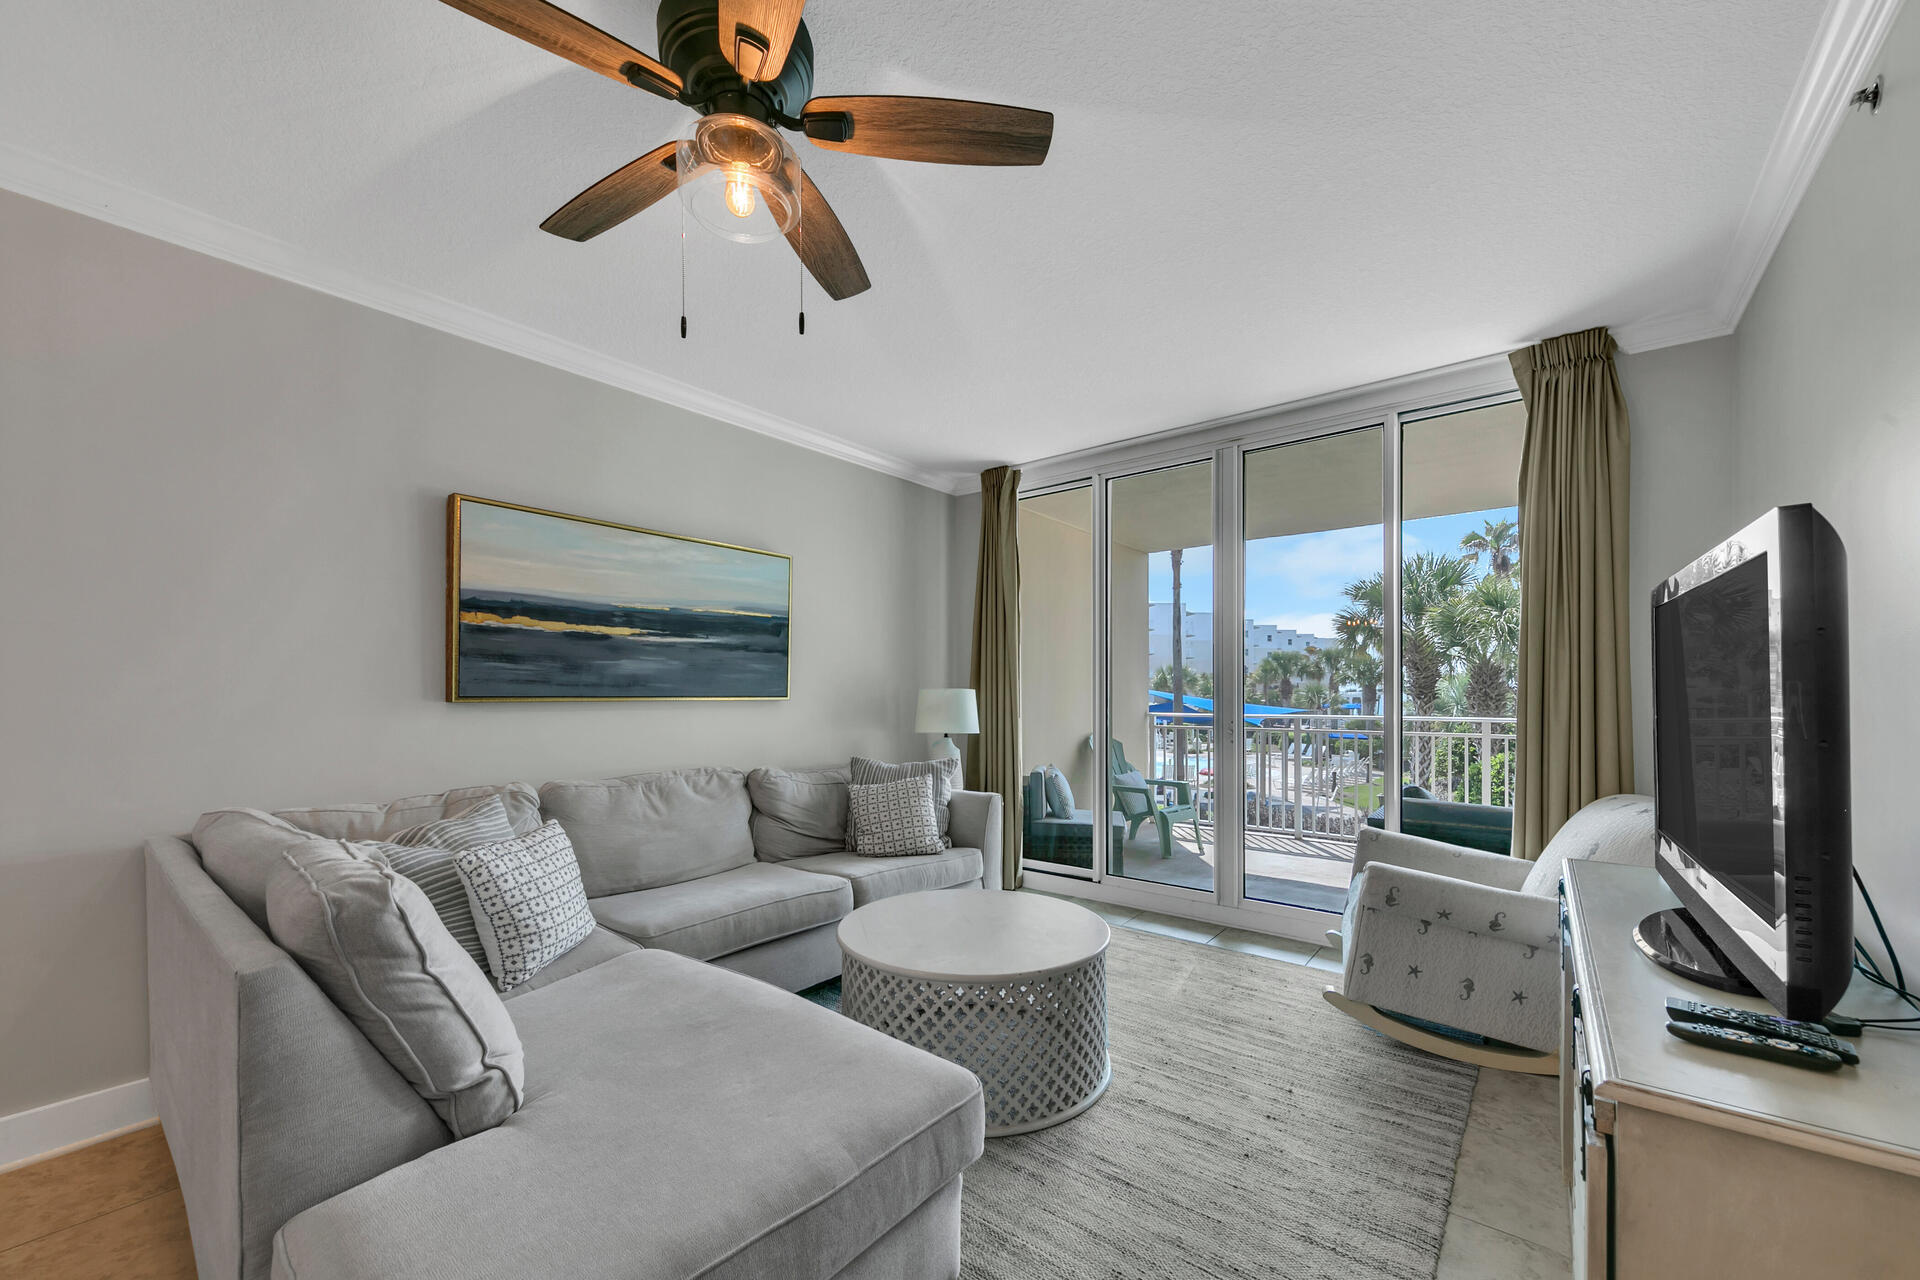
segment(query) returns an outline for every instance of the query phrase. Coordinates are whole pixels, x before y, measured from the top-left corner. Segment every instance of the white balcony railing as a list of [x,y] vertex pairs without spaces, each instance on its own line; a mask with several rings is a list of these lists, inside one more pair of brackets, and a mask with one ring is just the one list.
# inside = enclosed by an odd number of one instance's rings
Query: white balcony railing
[[[1243,731],[1245,820],[1251,829],[1352,840],[1371,812],[1381,807],[1386,790],[1387,747],[1384,716],[1310,714],[1249,723]],[[1515,718],[1423,715],[1403,715],[1402,781],[1419,784],[1441,799],[1488,805],[1511,805],[1515,773]],[[1183,717],[1154,717],[1150,728],[1152,777],[1193,781],[1202,816],[1209,818],[1221,792],[1218,743],[1209,716],[1193,714]]]

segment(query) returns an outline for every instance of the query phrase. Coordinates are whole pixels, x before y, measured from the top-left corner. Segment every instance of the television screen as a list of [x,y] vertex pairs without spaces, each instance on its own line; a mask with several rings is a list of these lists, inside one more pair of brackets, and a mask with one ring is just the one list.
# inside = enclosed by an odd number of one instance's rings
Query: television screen
[[1767,556],[1763,552],[1655,607],[1658,820],[1661,832],[1763,919],[1777,924],[1783,917],[1784,851],[1775,846],[1772,706]]

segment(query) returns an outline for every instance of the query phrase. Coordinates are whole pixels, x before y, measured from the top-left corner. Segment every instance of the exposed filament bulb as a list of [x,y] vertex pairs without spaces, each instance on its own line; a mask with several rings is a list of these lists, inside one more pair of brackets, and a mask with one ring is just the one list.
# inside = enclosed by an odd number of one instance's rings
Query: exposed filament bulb
[[744,219],[751,217],[756,207],[756,196],[754,184],[744,176],[738,174],[729,177],[725,184],[724,199],[728,211],[737,218]]

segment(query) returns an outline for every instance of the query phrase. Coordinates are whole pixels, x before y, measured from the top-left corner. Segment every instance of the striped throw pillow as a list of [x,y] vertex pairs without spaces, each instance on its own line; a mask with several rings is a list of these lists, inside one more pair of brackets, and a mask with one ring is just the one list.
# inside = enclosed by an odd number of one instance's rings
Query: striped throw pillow
[[498,797],[490,797],[455,814],[397,832],[371,844],[374,856],[419,887],[449,932],[485,972],[489,962],[455,858],[460,851],[510,840],[515,835],[503,803]]

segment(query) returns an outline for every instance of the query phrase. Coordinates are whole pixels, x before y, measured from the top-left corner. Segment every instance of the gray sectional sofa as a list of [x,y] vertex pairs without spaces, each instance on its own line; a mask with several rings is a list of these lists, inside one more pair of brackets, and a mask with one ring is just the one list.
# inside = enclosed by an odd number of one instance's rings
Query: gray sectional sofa
[[[922,857],[867,859],[844,851],[846,771],[686,769],[596,781],[470,788],[390,802],[279,812],[225,810],[205,815],[191,838],[155,837],[146,846],[153,1090],[181,1183],[201,1277],[297,1280],[408,1276],[951,1280],[959,1271],[960,1174],[982,1151],[985,1113],[974,1075],[788,994],[838,974],[837,921],[860,903],[904,892],[999,886],[1000,797],[957,791],[950,802],[950,851]],[[266,872],[287,844],[310,836],[370,840],[498,795],[519,832],[556,819],[568,830],[598,926],[583,943],[505,997],[526,1057],[526,1102],[499,1126],[461,1140],[266,931]]]

